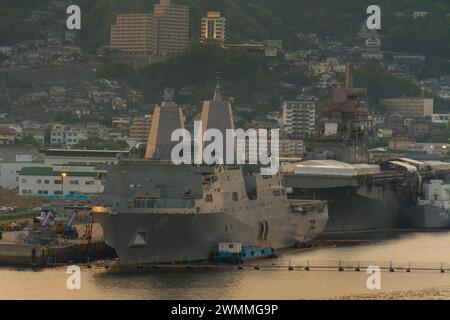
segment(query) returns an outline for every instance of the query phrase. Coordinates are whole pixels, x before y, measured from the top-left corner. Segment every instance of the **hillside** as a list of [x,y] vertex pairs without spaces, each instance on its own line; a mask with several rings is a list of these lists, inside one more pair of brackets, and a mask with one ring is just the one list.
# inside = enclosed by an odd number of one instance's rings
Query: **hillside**
[[[194,0],[172,0],[176,3],[190,5],[190,30],[193,41],[199,38],[200,20],[207,10],[219,10],[227,19],[228,42],[238,42],[251,40],[276,39],[288,40],[296,32],[313,32],[323,36],[339,37],[344,40],[356,35],[361,24],[367,17],[365,10],[373,2],[369,0]],[[450,2],[446,0],[377,0],[382,10],[382,25],[383,47],[388,50],[416,52],[448,59],[450,57]],[[82,10],[82,29],[77,38],[77,43],[86,50],[95,50],[99,47],[109,44],[110,27],[114,22],[117,14],[132,12],[152,12],[153,5],[159,0],[74,0],[72,4],[79,4]],[[48,4],[49,0],[22,0],[18,1],[0,0],[0,45],[33,37],[39,34],[45,26],[37,26],[23,22],[33,9],[44,9]],[[414,20],[410,17],[414,11],[426,11],[430,13],[426,18]]]
[[[207,10],[220,10],[227,19],[227,32],[229,37],[229,41],[244,41],[250,39],[259,40],[271,38],[283,38],[284,34],[285,26],[280,19],[262,7],[252,1],[232,0],[178,0],[174,3],[189,5],[190,9],[190,29],[192,38],[198,38],[200,30],[200,20]],[[153,4],[160,2],[157,0],[129,0],[125,1],[119,0],[79,0],[73,2],[79,4],[82,9],[84,14],[83,25],[83,29],[78,40],[83,47],[87,49],[101,45],[107,45],[109,41],[110,26],[114,23],[116,15],[120,13],[153,12]]]
[[[369,0],[206,0],[175,0],[173,2],[190,6],[190,22],[191,38],[198,39],[200,26],[200,19],[207,10],[219,10],[227,19],[227,33],[229,42],[270,39],[280,39],[287,40],[295,32],[316,33],[322,36],[329,36],[345,38],[355,36],[366,17],[366,7],[373,3]],[[450,3],[446,0],[380,0],[378,2],[382,10],[382,34],[384,38],[384,47],[388,50],[409,51],[449,58],[450,46]],[[84,14],[83,29],[78,39],[83,48],[89,49],[108,44],[110,27],[118,13],[135,12],[152,12],[152,7],[157,0],[130,0],[126,1],[116,0],[78,0]],[[429,11],[430,15],[425,19],[414,20],[410,17],[414,11]]]

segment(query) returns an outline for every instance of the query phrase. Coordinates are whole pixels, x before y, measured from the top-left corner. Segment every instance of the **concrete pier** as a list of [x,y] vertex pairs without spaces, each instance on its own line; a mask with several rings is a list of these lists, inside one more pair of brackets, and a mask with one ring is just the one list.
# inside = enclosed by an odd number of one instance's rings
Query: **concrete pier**
[[24,243],[19,243],[0,242],[0,265],[28,267],[47,267],[59,264],[78,262],[85,262],[89,260],[102,259],[115,257],[114,249],[108,246],[105,242],[101,241],[90,242],[84,241],[74,241],[73,243],[61,245],[51,245],[47,246],[39,245],[31,245]]

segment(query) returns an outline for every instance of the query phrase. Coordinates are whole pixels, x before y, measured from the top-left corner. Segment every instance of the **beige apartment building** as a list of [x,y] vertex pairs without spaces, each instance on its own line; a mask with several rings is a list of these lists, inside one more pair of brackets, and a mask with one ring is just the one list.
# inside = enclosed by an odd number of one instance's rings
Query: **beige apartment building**
[[116,19],[116,24],[111,27],[111,47],[119,50],[124,53],[136,55],[143,55],[155,53],[157,52],[157,20],[152,14],[119,14]]
[[403,116],[408,117],[418,118],[423,117],[431,117],[433,114],[434,99],[430,99],[421,97],[400,97],[402,98],[397,98],[381,99],[380,104],[385,107],[388,113],[391,114],[397,113]]
[[171,0],[161,0],[160,4],[156,4],[154,7],[154,14],[158,21],[158,54],[163,55],[169,55],[181,53],[188,48],[189,34],[189,7],[187,6],[171,4]]
[[152,54],[165,55],[173,55],[181,52],[188,48],[189,26],[189,7],[180,5],[171,4],[171,0],[161,0],[161,3],[154,6],[154,14],[119,14],[116,19],[116,24],[111,27],[111,48],[116,49],[124,53],[134,55],[148,55]]
[[207,16],[201,19],[201,43],[218,43],[223,45],[226,37],[226,19],[223,17],[221,17],[221,13],[216,11],[207,12]]
[[149,135],[152,122],[152,115],[145,115],[145,116],[138,118],[134,119],[130,127],[130,138],[135,139],[142,141],[147,141]]

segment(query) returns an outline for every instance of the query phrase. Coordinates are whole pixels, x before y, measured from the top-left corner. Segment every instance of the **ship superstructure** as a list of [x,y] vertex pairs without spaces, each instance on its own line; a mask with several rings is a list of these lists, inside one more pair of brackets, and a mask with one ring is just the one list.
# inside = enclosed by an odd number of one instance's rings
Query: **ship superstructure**
[[316,200],[287,200],[281,175],[265,176],[249,171],[242,167],[174,165],[168,162],[145,160],[124,161],[109,170],[104,194],[99,198],[97,205],[93,209],[96,219],[101,223],[106,242],[115,249],[122,264],[159,263],[177,261],[189,261],[209,259],[219,243],[224,242],[242,243],[244,246],[257,245],[281,248],[297,244],[308,243],[316,238],[325,227],[328,219],[327,203]]
[[[182,261],[206,260],[212,256],[219,243],[240,243],[244,246],[259,246],[279,248],[312,242],[323,230],[328,220],[327,202],[316,200],[288,200],[282,173],[268,176],[261,175],[259,165],[200,165],[188,164],[176,165],[166,158],[169,153],[168,133],[165,125],[174,130],[177,119],[174,104],[157,110],[162,115],[153,121],[145,159],[123,159],[116,165],[108,168],[104,194],[99,197],[93,213],[102,226],[106,242],[115,249],[122,265]],[[204,130],[214,128],[223,132],[227,129],[235,129],[230,101],[223,101],[219,84],[212,100],[204,103],[202,115]],[[163,117],[165,109],[174,109],[169,113],[174,117]]]
[[175,141],[171,141],[172,132],[176,129],[180,128],[184,128],[184,117],[181,108],[177,106],[174,100],[174,93],[172,89],[166,88],[164,92],[164,99],[161,105],[155,107],[146,150],[145,157],[148,159],[156,159],[167,160],[171,159],[171,154],[172,148],[178,143]]
[[347,75],[345,84],[340,84],[333,89],[331,99],[325,101],[318,105],[317,110],[318,118],[314,137],[306,141],[307,157],[310,159],[332,159],[342,161],[348,163],[363,163],[368,161],[368,153],[366,147],[367,126],[368,112],[368,104],[362,99],[366,94],[366,88],[353,88],[353,67],[350,63],[347,67]]
[[418,200],[417,206],[413,207],[410,211],[411,226],[418,228],[450,228],[450,183],[443,180],[433,179],[423,183],[423,195]]

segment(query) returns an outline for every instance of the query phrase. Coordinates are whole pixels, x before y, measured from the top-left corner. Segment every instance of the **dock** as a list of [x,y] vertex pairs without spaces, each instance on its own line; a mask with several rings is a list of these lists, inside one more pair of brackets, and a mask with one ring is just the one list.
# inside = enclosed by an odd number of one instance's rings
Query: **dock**
[[24,243],[0,242],[0,265],[16,267],[49,267],[57,265],[78,262],[89,262],[89,260],[102,259],[115,257],[115,251],[103,241],[95,241],[91,242],[83,241],[73,241],[75,242],[58,245],[32,245]]
[[[0,266],[42,268],[56,266],[63,264],[76,263],[84,263],[99,259],[107,259],[117,257],[114,249],[108,246],[103,239],[100,226],[96,226],[92,231],[92,224],[81,224],[76,226],[83,237],[72,239],[68,239],[58,236],[56,236],[52,231],[50,241],[41,242],[29,237],[30,231],[26,229],[17,231],[3,231],[0,241]],[[85,230],[89,230],[89,235],[85,236]]]
[[225,271],[236,270],[277,271],[302,271],[306,272],[313,271],[346,272],[373,272],[374,268],[378,269],[381,272],[404,272],[408,273],[417,272],[433,272],[446,273],[450,272],[450,263],[399,262],[389,261],[357,261],[335,260],[331,261],[325,260],[316,260],[294,261],[292,262],[284,260],[279,262],[274,259],[269,259],[272,261],[264,260],[257,260],[240,264],[234,264],[216,263],[207,261],[199,262],[170,263],[154,264],[144,264],[128,266],[112,265],[107,267],[112,271],[137,270],[135,269],[148,270],[221,270]]

